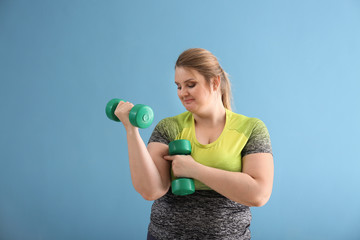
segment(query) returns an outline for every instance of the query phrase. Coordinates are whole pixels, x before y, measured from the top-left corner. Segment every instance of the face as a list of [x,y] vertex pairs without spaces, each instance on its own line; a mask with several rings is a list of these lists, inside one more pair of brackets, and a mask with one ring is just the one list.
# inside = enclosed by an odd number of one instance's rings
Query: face
[[193,113],[199,113],[211,109],[211,105],[213,102],[216,92],[207,82],[204,77],[197,71],[192,69],[180,67],[176,67],[175,72],[175,83],[177,86],[177,92],[178,96],[185,108],[189,111]]

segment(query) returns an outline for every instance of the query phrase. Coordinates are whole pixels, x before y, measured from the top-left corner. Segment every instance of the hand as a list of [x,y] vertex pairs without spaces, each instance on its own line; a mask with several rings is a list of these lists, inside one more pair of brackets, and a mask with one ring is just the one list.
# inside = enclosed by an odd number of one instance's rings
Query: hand
[[114,113],[123,124],[126,130],[127,129],[130,127],[135,127],[130,123],[129,116],[130,110],[135,106],[132,104],[133,103],[120,101],[116,108]]
[[191,156],[191,155],[168,155],[163,157],[165,160],[172,161],[172,170],[174,174],[175,177],[181,177],[194,178],[195,174],[196,174],[197,168],[200,164],[194,160]]

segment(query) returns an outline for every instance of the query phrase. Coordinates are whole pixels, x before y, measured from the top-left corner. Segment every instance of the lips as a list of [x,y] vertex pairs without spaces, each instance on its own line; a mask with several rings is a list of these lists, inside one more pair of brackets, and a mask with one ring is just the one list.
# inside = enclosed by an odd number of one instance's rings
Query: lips
[[192,102],[193,101],[195,100],[193,99],[186,99],[188,100],[184,100],[184,103],[188,104]]

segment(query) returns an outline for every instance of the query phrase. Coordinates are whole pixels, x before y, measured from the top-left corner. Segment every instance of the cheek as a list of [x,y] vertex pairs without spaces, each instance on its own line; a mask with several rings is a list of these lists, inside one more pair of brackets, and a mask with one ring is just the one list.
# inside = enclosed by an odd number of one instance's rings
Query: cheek
[[183,95],[182,97],[181,91],[178,90],[177,93],[177,95],[180,100],[181,102],[183,97]]
[[207,95],[204,89],[202,88],[195,88],[193,89],[192,89],[191,93],[195,96],[197,96],[197,98],[202,99],[202,98],[206,98],[206,94]]

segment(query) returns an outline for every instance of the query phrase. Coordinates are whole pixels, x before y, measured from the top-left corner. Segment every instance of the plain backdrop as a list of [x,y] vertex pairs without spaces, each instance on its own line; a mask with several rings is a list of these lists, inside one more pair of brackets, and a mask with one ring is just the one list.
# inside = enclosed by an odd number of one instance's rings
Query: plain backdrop
[[111,98],[123,98],[132,102],[146,104],[152,107],[155,113],[153,126],[140,131],[146,144],[157,122],[166,117],[177,115],[185,110],[178,99],[174,82],[174,64],[179,54],[188,48],[199,47],[207,49],[217,56],[222,66],[230,75],[234,99],[234,112],[264,120],[270,133],[274,155],[275,175],[272,197],[264,207],[252,208],[253,218],[251,229],[253,239],[317,239],[360,239],[360,158],[358,153],[360,130],[360,2],[355,0],[243,1],[157,1],[97,1],[93,0],[39,1],[1,0],[0,5],[0,226],[0,240],[86,240],[145,239],[147,230],[152,202],[146,201],[133,189],[129,170],[126,133],[121,123],[110,121],[105,114],[105,105]]

